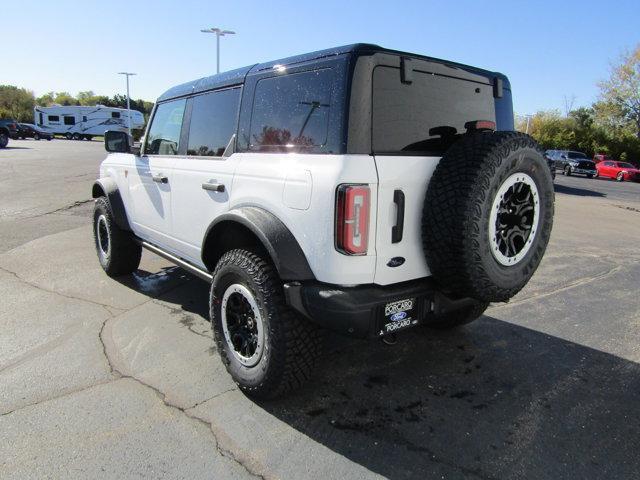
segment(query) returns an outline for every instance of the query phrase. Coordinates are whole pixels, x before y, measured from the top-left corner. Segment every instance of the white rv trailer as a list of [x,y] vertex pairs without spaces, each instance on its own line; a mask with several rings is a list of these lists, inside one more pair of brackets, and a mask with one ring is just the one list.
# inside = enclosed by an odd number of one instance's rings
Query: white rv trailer
[[[89,139],[97,135],[104,135],[105,131],[112,130],[127,131],[128,123],[128,109],[109,107],[102,105],[95,106],[57,106],[45,107],[35,106],[34,111],[34,123],[45,130],[55,134],[65,135],[67,139]],[[131,129],[141,129],[144,125],[144,118],[142,113],[131,109]]]

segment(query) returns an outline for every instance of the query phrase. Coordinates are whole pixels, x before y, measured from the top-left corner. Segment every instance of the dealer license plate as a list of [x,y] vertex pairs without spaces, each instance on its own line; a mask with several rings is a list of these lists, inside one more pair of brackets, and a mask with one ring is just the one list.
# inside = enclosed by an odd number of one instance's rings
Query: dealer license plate
[[417,303],[415,298],[409,298],[388,303],[384,306],[384,314],[379,331],[379,336],[390,334],[413,326],[419,323],[418,314]]

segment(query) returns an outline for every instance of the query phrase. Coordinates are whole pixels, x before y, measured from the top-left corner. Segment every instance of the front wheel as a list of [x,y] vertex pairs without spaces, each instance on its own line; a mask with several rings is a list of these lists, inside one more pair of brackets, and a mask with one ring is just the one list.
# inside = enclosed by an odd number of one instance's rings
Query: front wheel
[[40,139],[40,137],[38,133],[37,132],[34,136],[34,140],[39,141]]
[[568,166],[564,168],[563,173],[566,176],[571,176],[571,168]]
[[616,176],[616,181],[618,182],[622,182],[624,179],[624,174],[621,172],[619,172]]
[[260,398],[273,398],[298,387],[309,378],[320,356],[322,341],[321,330],[289,308],[284,301],[282,283],[270,261],[261,255],[245,250],[238,249],[225,253],[215,267],[210,295],[210,314],[216,345],[227,370],[242,391],[252,396]]
[[590,179],[594,177],[594,175],[592,174],[588,174],[585,176]]
[[4,133],[0,133],[0,148],[6,148],[8,144],[9,140],[9,139],[8,135]]
[[100,197],[95,201],[93,221],[94,242],[100,264],[107,275],[114,277],[134,272],[138,268],[141,258],[141,246],[135,242],[131,233],[118,227],[113,216],[109,203],[105,197]]

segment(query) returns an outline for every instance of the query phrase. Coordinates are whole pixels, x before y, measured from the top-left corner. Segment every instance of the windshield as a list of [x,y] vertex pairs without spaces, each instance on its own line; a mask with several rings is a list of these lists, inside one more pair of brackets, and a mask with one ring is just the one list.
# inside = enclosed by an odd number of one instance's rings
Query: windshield
[[618,162],[618,167],[623,168],[629,168],[633,169],[635,168],[632,164],[623,162]]
[[588,159],[588,158],[584,153],[578,152],[568,152],[568,158],[573,159]]

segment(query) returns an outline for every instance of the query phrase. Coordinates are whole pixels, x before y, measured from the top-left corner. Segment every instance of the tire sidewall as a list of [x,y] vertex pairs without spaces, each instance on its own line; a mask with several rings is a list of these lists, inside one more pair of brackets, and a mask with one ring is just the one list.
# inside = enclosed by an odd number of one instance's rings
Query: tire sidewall
[[[274,334],[272,330],[272,320],[275,313],[274,308],[261,292],[260,287],[249,273],[239,266],[234,264],[227,264],[216,270],[213,280],[211,290],[210,312],[218,347],[228,370],[232,377],[238,379],[245,388],[259,387],[267,381],[267,376],[271,373],[269,368],[273,358],[272,338]],[[222,323],[222,297],[229,286],[236,283],[244,286],[250,291],[256,302],[263,322],[264,344],[262,355],[257,364],[250,367],[243,365],[234,355],[231,347],[226,340]]]
[[[108,207],[103,199],[97,199],[95,209],[94,207],[93,224],[94,242],[98,259],[102,267],[105,271],[109,271],[111,265],[113,250],[113,241],[112,218]],[[106,220],[106,225],[110,239],[110,250],[108,254],[105,254],[100,247],[98,236],[98,219],[102,216],[104,216]]]
[[[514,289],[519,290],[529,279],[537,267],[545,251],[550,234],[552,224],[554,196],[552,178],[539,151],[533,148],[518,148],[513,151],[497,166],[496,171],[491,180],[490,188],[485,190],[480,216],[475,219],[471,219],[470,226],[474,231],[479,231],[481,235],[466,235],[470,239],[476,238],[479,245],[468,245],[466,252],[478,252],[484,272],[498,288],[509,290]],[[538,190],[540,206],[537,230],[534,239],[530,248],[523,258],[515,265],[504,266],[498,262],[491,251],[491,242],[489,236],[489,225],[492,206],[498,191],[507,178],[516,173],[525,173],[532,178]],[[479,194],[482,190],[482,185],[478,185]]]

